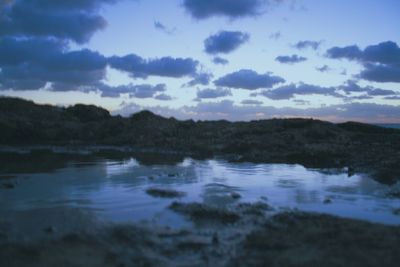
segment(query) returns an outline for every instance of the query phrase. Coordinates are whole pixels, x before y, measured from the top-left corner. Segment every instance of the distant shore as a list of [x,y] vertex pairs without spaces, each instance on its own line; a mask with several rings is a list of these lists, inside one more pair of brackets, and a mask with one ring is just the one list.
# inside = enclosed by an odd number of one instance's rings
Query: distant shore
[[113,150],[128,153],[136,151],[145,151],[155,153],[173,153],[199,158],[223,157],[231,161],[241,161],[269,163],[297,163],[307,167],[328,168],[348,168],[350,175],[359,172],[369,173],[377,180],[384,183],[393,184],[400,179],[400,130],[355,122],[349,122],[336,124],[312,119],[279,119],[261,120],[246,122],[177,120],[173,118],[165,118],[144,110],[127,118],[119,116],[111,116],[107,110],[90,105],[77,105],[66,108],[44,105],[38,105],[32,102],[19,99],[1,97],[0,102],[0,146],[10,149],[28,147],[33,147],[45,149],[52,147],[59,151],[80,150],[90,147],[95,150]]

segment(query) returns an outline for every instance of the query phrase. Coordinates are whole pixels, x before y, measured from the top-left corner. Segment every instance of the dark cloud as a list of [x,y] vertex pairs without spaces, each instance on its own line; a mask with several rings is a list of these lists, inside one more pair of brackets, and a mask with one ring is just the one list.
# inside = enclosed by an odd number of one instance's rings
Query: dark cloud
[[384,42],[377,44],[379,45],[372,45],[365,48],[362,54],[362,60],[366,62],[370,62],[382,64],[400,64],[400,48],[396,43],[391,41],[386,41],[388,42]]
[[104,18],[98,14],[100,6],[104,4],[111,4],[117,2],[117,0],[61,0],[57,1],[49,0],[17,0],[11,1],[6,5],[3,4],[1,13],[0,36],[37,37],[53,37],[72,40],[78,43],[83,43],[88,41],[95,32],[105,27],[107,23]]
[[324,65],[320,67],[316,67],[316,70],[320,72],[328,72],[332,70],[328,65]]
[[360,78],[370,81],[379,82],[394,82],[399,83],[400,81],[400,62],[397,64],[365,64],[364,66],[365,68],[359,75]]
[[25,90],[31,89],[33,90],[42,88],[48,83],[52,83],[51,89],[56,90],[75,90],[77,86],[84,85],[86,86],[94,84],[105,78],[107,59],[98,53],[86,49],[74,51],[68,51],[68,48],[64,42],[58,40],[45,38],[37,38],[23,39],[7,37],[0,39],[0,85],[1,89]]
[[341,47],[334,47],[327,50],[327,56],[334,59],[345,59],[354,60],[361,59],[362,57],[362,52],[358,46],[354,45],[350,46],[348,46],[340,48]]
[[216,34],[212,35],[205,40],[204,43],[206,53],[211,54],[225,53],[226,54],[236,50],[239,46],[243,44],[249,40],[249,34],[237,31],[221,31]]
[[197,93],[197,99],[210,99],[223,97],[232,95],[230,90],[228,89],[221,88],[217,88],[215,89],[208,89],[198,90]]
[[245,89],[252,90],[263,88],[270,88],[277,84],[285,82],[285,80],[278,76],[274,76],[270,73],[263,74],[259,74],[255,71],[246,69],[243,69],[236,72],[231,73],[224,76],[215,81],[215,85],[224,87]]
[[[338,87],[338,91],[339,89],[347,94],[358,93],[365,93],[366,98],[367,97],[378,96],[384,96],[395,95],[398,93],[394,91],[386,89],[377,88],[370,86],[360,87],[356,82],[352,81],[348,81],[343,85]],[[362,96],[358,96],[356,97],[360,97]]]
[[208,18],[214,16],[223,16],[228,17],[232,19],[251,16],[256,16],[262,13],[262,8],[267,4],[271,4],[274,2],[281,2],[277,1],[253,0],[234,0],[236,1],[228,0],[183,0],[183,6],[190,15],[197,19],[203,19]]
[[240,102],[242,103],[240,104],[245,105],[261,105],[264,103],[261,101],[249,99],[246,99]]
[[[108,65],[116,69],[130,73],[133,78],[145,78],[151,75],[170,77],[177,77],[190,76],[194,77],[193,83],[202,84],[208,84],[211,77],[204,74],[196,74],[198,62],[191,59],[184,59],[168,57],[146,60],[136,55],[129,55],[125,57],[115,57],[107,58],[97,52],[86,49],[70,51],[66,42],[53,38],[30,38],[2,37],[0,41],[0,90],[37,90],[45,87],[54,91],[81,91],[85,92],[98,90],[97,87],[102,87],[102,81],[106,76],[106,69]],[[103,95],[108,96],[120,95],[119,91],[131,91],[133,86],[115,88],[106,92],[101,90]],[[137,87],[132,91],[135,97],[147,96]]]
[[173,99],[170,95],[165,94],[161,93],[163,94],[159,94],[155,96],[154,95],[154,99],[155,99],[163,101],[169,101]]
[[192,87],[196,85],[208,85],[213,77],[214,76],[210,73],[197,73],[199,74],[195,74],[193,79],[186,84],[182,85],[188,87]]
[[154,24],[155,29],[159,30],[169,35],[174,34],[176,30],[175,28],[171,29],[170,29],[160,22],[159,21],[155,21]]
[[168,29],[161,23],[162,22],[156,21],[154,22],[154,26],[156,29],[164,31]]
[[[132,84],[117,86],[112,86],[104,84],[98,84],[88,89],[91,91],[97,91],[101,92],[101,97],[112,97],[114,98],[119,97],[123,94],[127,94],[132,98],[155,98],[157,99],[164,98],[166,96],[155,95],[159,93],[166,91],[166,84],[160,84],[154,85],[146,84],[136,85]],[[163,99],[161,100],[167,100]]]
[[383,99],[390,100],[400,100],[400,95],[395,95],[397,96],[388,96]]
[[303,62],[307,60],[307,58],[300,56],[296,55],[292,55],[290,56],[277,56],[275,60],[281,63],[286,64],[291,64]]
[[150,98],[154,97],[157,93],[166,91],[166,85],[164,84],[151,85],[147,84],[144,84],[140,85],[136,85],[132,86],[133,91],[129,93],[130,98],[131,97],[140,98]]
[[388,42],[383,42],[376,45],[367,46],[363,51],[357,45],[342,47],[334,47],[328,50],[326,54],[329,57],[335,59],[345,59],[358,61],[365,67],[358,76],[360,78],[371,81],[380,82],[400,82],[400,47],[395,42],[387,41]]
[[100,92],[102,97],[106,97],[117,98],[121,96],[123,94],[129,94],[135,91],[134,86],[133,84],[114,86],[107,85],[103,83],[100,83],[96,85],[92,90],[96,90]]
[[297,95],[314,95],[312,94],[338,97],[343,97],[336,92],[336,88],[332,87],[323,87],[312,85],[302,83],[298,85],[294,84],[287,85],[270,90],[266,90],[260,93],[262,95],[268,98],[275,100],[285,100],[293,98]]
[[275,40],[277,40],[281,38],[282,36],[281,32],[277,31],[279,32],[275,32],[269,35],[269,38]]
[[314,50],[316,50],[320,47],[321,43],[321,41],[314,41],[306,40],[304,41],[300,41],[294,45],[294,47],[301,50],[304,49],[310,48]]
[[217,56],[213,58],[213,63],[215,64],[226,65],[230,62],[228,60]]
[[384,89],[375,88],[368,91],[368,94],[371,96],[382,96],[395,95],[396,93],[396,92],[392,90]]
[[198,61],[194,60],[190,58],[179,58],[165,57],[154,59],[146,60],[135,54],[131,54],[126,56],[120,57],[116,56],[109,58],[109,63],[112,68],[129,73],[133,78],[146,78],[149,76],[156,76],[178,78],[186,76],[195,76],[198,64]]
[[368,100],[373,99],[373,97],[369,95],[365,94],[361,94],[363,95],[352,96],[346,97],[344,99],[345,102],[353,102],[355,100]]
[[355,92],[357,93],[362,92],[366,92],[370,90],[372,88],[370,87],[362,87],[360,86],[354,81],[349,80],[343,85],[338,88],[339,89],[346,93],[346,94],[350,94]]
[[297,105],[299,106],[310,105],[310,101],[308,101],[300,99],[294,99],[293,102]]

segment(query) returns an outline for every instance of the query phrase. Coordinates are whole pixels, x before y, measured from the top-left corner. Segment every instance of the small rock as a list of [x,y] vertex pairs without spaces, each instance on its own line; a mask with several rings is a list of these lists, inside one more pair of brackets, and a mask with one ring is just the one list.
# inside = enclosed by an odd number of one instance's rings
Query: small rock
[[185,196],[186,194],[185,192],[177,191],[172,189],[160,188],[148,188],[146,191],[146,193],[150,195],[155,197],[168,198],[177,198]]
[[241,195],[240,194],[236,192],[232,192],[231,195],[231,196],[233,199],[237,199],[241,198]]
[[394,209],[393,212],[394,215],[400,215],[400,208],[396,208],[398,209]]
[[47,233],[51,234],[55,232],[56,231],[55,227],[51,226],[48,227],[43,230]]
[[15,188],[15,185],[11,183],[3,183],[2,186],[2,188],[8,189],[12,189]]
[[393,198],[400,198],[400,191],[394,191],[387,193],[387,196]]
[[217,245],[219,244],[219,238],[217,233],[215,232],[212,237],[212,244]]
[[7,235],[1,232],[0,233],[0,240],[7,240]]
[[352,177],[355,173],[355,171],[354,167],[350,166],[347,168],[347,173],[348,177]]
[[174,177],[178,175],[174,173],[168,173],[169,174],[166,176],[170,177]]
[[156,178],[153,176],[148,176],[149,181],[150,180],[154,180]]
[[324,204],[328,204],[332,203],[332,200],[329,198],[325,198],[323,202]]

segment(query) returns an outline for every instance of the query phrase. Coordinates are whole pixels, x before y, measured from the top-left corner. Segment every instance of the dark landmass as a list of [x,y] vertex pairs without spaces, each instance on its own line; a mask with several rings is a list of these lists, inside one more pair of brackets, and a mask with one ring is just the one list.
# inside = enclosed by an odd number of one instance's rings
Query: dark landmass
[[213,207],[199,203],[175,203],[171,208],[188,215],[196,222],[200,220],[202,224],[193,229],[183,229],[177,230],[151,225],[109,225],[94,231],[73,232],[59,235],[56,229],[49,227],[44,230],[48,238],[20,241],[7,241],[7,233],[0,233],[0,266],[14,267],[81,266],[89,267],[108,266],[112,267],[123,266],[227,266],[275,266],[279,267],[298,266],[344,266],[348,267],[359,266],[398,266],[400,259],[400,228],[312,213],[288,212],[266,215],[265,211],[270,209],[267,204],[240,203],[228,210]]
[[244,161],[270,163],[297,163],[308,167],[335,168],[347,167],[349,175],[359,172],[367,172],[380,182],[391,184],[400,180],[400,130],[387,128],[355,122],[349,122],[337,124],[311,119],[275,119],[246,122],[212,121],[180,121],[173,118],[165,118],[144,110],[127,118],[112,115],[106,110],[95,106],[78,104],[67,108],[47,105],[38,105],[30,101],[13,98],[0,97],[0,145],[7,146],[50,145],[77,147],[87,145],[129,146],[139,149],[154,149],[151,151],[173,151],[194,157],[203,157],[222,156],[232,161]]

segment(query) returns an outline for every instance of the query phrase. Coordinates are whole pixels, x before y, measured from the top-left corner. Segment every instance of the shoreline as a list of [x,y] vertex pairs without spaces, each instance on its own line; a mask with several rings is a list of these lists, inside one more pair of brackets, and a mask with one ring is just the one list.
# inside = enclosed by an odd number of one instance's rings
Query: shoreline
[[[4,233],[0,233],[0,265],[11,267],[39,266],[43,267],[54,266],[154,266],[263,266],[309,266],[315,264],[319,266],[362,266],[368,262],[368,266],[397,266],[399,260],[400,226],[390,226],[322,214],[292,211],[267,215],[266,206],[242,203],[233,209],[216,211],[204,204],[196,203],[181,204],[184,209],[177,211],[188,215],[198,227],[189,229],[172,229],[155,225],[137,224],[107,224],[89,231],[74,231],[59,235],[57,228],[47,228],[43,230],[43,237],[35,240],[15,241],[7,242]],[[192,216],[193,211],[200,215]]]

